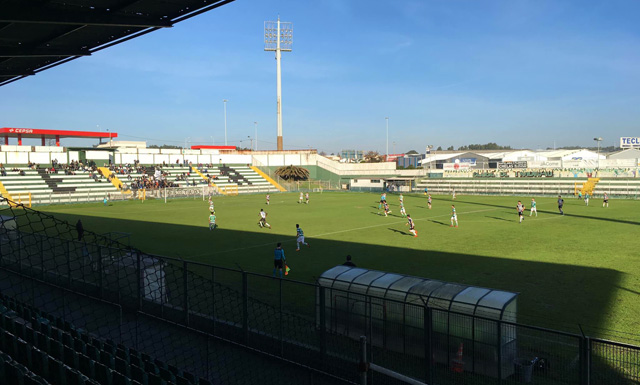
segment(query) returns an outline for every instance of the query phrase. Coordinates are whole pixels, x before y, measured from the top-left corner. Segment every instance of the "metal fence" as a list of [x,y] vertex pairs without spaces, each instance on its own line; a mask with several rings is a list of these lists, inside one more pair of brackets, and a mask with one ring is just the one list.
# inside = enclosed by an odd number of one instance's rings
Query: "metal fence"
[[[79,234],[72,225],[30,209],[12,208],[4,210],[0,230],[0,255],[1,289],[15,294],[20,300],[45,309],[92,332],[133,346],[214,381],[225,383],[339,383],[360,382],[365,373],[369,384],[509,384],[533,382],[540,384],[631,384],[640,382],[640,347],[574,334],[397,301],[249,272],[142,253],[111,238],[88,232]],[[361,336],[366,337],[366,360],[361,359]],[[401,310],[399,318],[389,316],[391,307]]]

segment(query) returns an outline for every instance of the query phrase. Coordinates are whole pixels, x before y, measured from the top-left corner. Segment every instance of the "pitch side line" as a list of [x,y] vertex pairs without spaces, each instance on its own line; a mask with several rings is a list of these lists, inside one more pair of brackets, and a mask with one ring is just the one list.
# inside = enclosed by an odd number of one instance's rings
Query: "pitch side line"
[[[403,220],[404,221],[398,221],[380,224],[349,229],[339,231],[320,234],[312,236],[314,238],[320,238],[325,236],[367,229],[383,226],[387,226],[407,222]],[[244,250],[272,245],[274,244],[272,242],[227,250],[211,253],[204,253],[196,255],[192,255],[191,257],[197,257],[209,255],[213,255],[239,251]],[[493,209],[478,210],[461,213],[462,214],[471,214],[475,213],[502,210],[502,208],[497,208]],[[446,217],[451,214],[445,214],[426,218],[422,218],[414,219],[416,221],[424,220],[428,220],[433,218]],[[292,238],[287,240],[282,241],[283,243],[297,240],[297,236]]]

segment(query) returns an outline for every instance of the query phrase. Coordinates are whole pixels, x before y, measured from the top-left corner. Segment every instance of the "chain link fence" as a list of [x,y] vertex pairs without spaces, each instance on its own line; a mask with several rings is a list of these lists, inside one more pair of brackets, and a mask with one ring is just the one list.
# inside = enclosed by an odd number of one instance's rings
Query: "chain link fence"
[[[507,384],[526,383],[555,384],[631,384],[640,382],[640,347],[456,312],[341,290],[238,270],[147,254],[126,245],[113,237],[93,233],[35,210],[15,207],[3,210],[0,225],[0,291],[26,306],[46,312],[63,327],[68,323],[108,340],[125,345],[215,383],[318,384],[361,383],[366,375],[369,384]],[[390,308],[400,309],[400,316],[390,316]],[[364,335],[366,342],[364,356],[361,339]]]

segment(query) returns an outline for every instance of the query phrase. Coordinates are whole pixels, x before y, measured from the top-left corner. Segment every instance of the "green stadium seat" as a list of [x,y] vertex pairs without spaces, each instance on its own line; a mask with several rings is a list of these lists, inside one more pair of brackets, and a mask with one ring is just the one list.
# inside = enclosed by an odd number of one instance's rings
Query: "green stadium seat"
[[163,368],[161,368],[159,369],[161,378],[168,382],[175,383],[176,381],[176,377],[170,370]]
[[58,385],[66,385],[66,377],[65,373],[64,364],[60,361],[56,359],[50,358],[48,361],[49,365],[48,370],[49,374],[48,379],[51,383]]
[[0,334],[0,338],[2,339],[0,343],[1,349],[10,356],[16,356],[17,348],[17,341],[14,335],[7,330],[3,330]]
[[78,354],[73,348],[68,346],[64,346],[64,358],[63,362],[68,366],[75,369],[79,368],[79,359]]
[[112,370],[105,366],[97,362],[96,361],[94,365],[95,369],[95,374],[94,379],[101,384],[106,385],[111,385],[112,383]]
[[45,378],[49,378],[49,357],[47,353],[43,351],[33,347],[32,352],[32,371],[36,373],[40,376]]
[[24,380],[23,384],[26,385],[50,385],[50,383],[40,376],[32,375],[24,378]]
[[32,353],[32,346],[22,339],[18,338],[16,343],[17,347],[17,353],[16,357],[18,362],[28,367],[32,367],[32,359],[31,361]]
[[5,383],[6,381],[5,366],[5,364],[8,360],[10,363],[11,359],[12,358],[5,353],[1,351],[0,352],[0,383]]
[[128,377],[130,377],[130,367],[128,362],[116,356],[115,361],[115,370],[120,373]]
[[80,335],[80,339],[86,344],[88,344],[90,343],[92,339],[89,333],[83,333]]
[[183,372],[183,377],[187,379],[191,384],[195,384],[196,382],[196,377],[192,374],[189,372]]
[[114,371],[112,374],[112,384],[115,385],[132,385],[131,379],[121,373]]
[[63,345],[59,342],[53,339],[49,339],[49,348],[48,352],[50,356],[58,360],[62,360],[64,356],[63,347]]
[[144,367],[143,367],[146,372],[152,374],[158,374],[159,372],[159,371],[157,367],[154,363],[150,361],[146,361],[145,363],[144,361]]
[[79,354],[78,360],[79,362],[79,370],[88,377],[91,378],[95,378],[95,375],[94,360],[83,354]]
[[85,384],[88,379],[88,378],[78,371],[74,369],[69,367],[65,367],[65,371],[66,383],[68,385],[85,385]]
[[7,384],[16,385],[23,385],[25,377],[29,376],[29,370],[24,366],[15,361],[11,361],[9,362],[5,362],[4,368],[5,376],[5,380]]
[[63,345],[73,347],[74,345],[73,338],[71,335],[71,334],[65,332],[65,333],[62,334],[62,341]]
[[99,361],[100,354],[100,350],[96,347],[93,345],[87,345],[87,350],[86,350],[88,358],[89,357],[95,361]]
[[114,358],[109,352],[105,351],[101,351],[100,354],[100,358],[99,362],[104,365],[111,369],[115,369],[115,362]]
[[136,381],[143,385],[148,385],[148,379],[147,374],[144,370],[137,366],[133,365],[130,366],[131,378]]
[[166,364],[166,368],[170,371],[176,376],[182,376],[182,370],[170,364]]
[[78,338],[74,338],[73,343],[73,347],[75,351],[81,354],[86,354],[86,344],[82,340]]
[[134,365],[139,367],[143,366],[143,362],[141,358],[137,355],[130,355],[130,361],[129,361],[131,365]]
[[166,385],[167,383],[159,376],[155,374],[148,374],[148,385]]
[[130,361],[129,354],[128,350],[126,350],[123,348],[119,346],[118,345],[116,352],[116,357],[121,359],[127,362],[127,365]]
[[39,349],[48,352],[50,348],[49,345],[49,338],[43,334],[39,332],[35,332],[34,334],[35,346]]
[[33,346],[37,345],[36,344],[36,331],[29,327],[26,327],[25,330],[25,334],[23,338],[26,341]]

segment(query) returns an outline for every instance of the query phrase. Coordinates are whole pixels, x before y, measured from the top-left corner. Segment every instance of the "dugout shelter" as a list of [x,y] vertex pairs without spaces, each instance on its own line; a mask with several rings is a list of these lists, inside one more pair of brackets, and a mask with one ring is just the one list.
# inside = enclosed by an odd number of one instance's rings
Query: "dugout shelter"
[[357,339],[362,335],[369,335],[372,345],[424,358],[425,313],[425,307],[431,308],[431,335],[433,346],[433,358],[436,363],[450,365],[462,343],[468,349],[463,360],[464,370],[494,377],[506,378],[514,373],[514,362],[517,351],[516,327],[511,324],[516,322],[517,302],[518,293],[464,285],[399,274],[340,265],[326,271],[318,278],[318,284],[323,290],[318,289],[317,303],[319,309],[324,303],[325,325],[328,332]]

